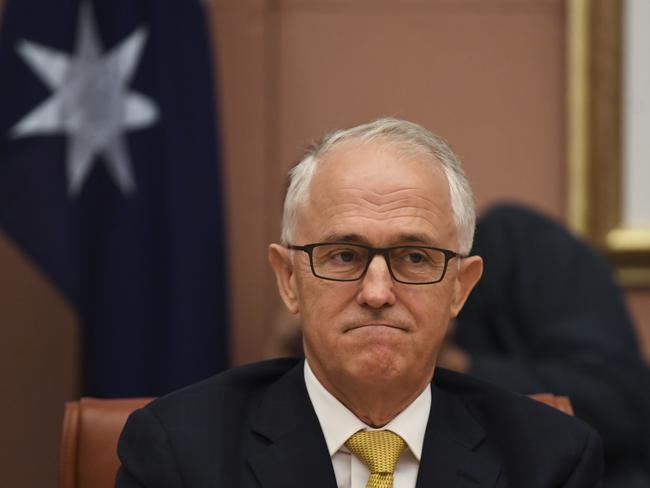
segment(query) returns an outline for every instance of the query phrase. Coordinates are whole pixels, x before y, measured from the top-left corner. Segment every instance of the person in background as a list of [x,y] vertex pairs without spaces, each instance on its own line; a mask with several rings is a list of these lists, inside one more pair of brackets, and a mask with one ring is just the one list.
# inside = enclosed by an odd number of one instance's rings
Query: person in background
[[501,204],[487,211],[478,221],[473,251],[484,258],[484,275],[459,315],[440,355],[439,365],[468,373],[514,391],[526,394],[545,391],[570,397],[576,414],[598,430],[604,440],[606,487],[650,488],[650,373],[641,356],[633,327],[609,267],[592,249],[557,223],[535,211],[519,205]]
[[457,316],[482,272],[482,257],[470,255],[475,221],[472,194],[457,157],[443,140],[410,121],[382,119],[332,133],[313,147],[292,171],[285,201],[281,242],[269,246],[269,256],[282,300],[291,314],[300,315],[305,358],[264,362],[237,368],[159,399],[131,415],[120,438],[118,453],[122,463],[116,484],[119,488],[184,486],[394,488],[469,486],[547,488],[590,488],[598,485],[602,471],[602,449],[599,435],[584,422],[538,402],[469,376],[435,367],[450,321]]

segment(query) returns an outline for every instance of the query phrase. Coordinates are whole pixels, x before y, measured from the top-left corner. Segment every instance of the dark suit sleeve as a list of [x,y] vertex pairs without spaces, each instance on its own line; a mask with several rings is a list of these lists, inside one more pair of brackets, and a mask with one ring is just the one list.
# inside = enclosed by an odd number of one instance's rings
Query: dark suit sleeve
[[161,423],[149,409],[141,409],[134,412],[129,418],[119,440],[118,449],[118,455],[122,463],[117,475],[115,488],[177,488],[182,486],[180,477],[174,457],[165,431]]
[[603,437],[606,450],[619,456],[639,455],[645,448],[647,433],[640,427],[648,425],[650,409],[650,373],[641,358],[633,327],[624,306],[620,290],[613,280],[610,269],[599,256],[559,225],[531,211],[513,206],[501,206],[487,213],[478,225],[474,251],[485,259],[485,273],[458,319],[457,340],[459,345],[470,353],[473,365],[471,373],[508,389],[522,393],[550,392],[570,396],[577,414],[597,429]]
[[603,466],[603,459],[602,442],[600,438],[594,431],[590,430],[586,440],[584,449],[574,469],[566,483],[561,486],[564,488],[598,488],[602,487]]

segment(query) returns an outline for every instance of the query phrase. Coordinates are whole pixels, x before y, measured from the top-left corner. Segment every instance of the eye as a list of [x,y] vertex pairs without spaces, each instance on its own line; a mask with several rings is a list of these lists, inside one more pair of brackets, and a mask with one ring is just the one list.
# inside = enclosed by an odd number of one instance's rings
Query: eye
[[338,244],[326,244],[317,246],[314,250],[313,261],[317,266],[342,267],[358,266],[365,262],[367,254],[364,248],[357,248],[352,245]]
[[333,263],[338,264],[344,264],[357,263],[365,259],[363,253],[362,249],[356,249],[348,247],[338,248],[332,249],[328,256],[328,260]]
[[334,259],[338,259],[343,262],[346,263],[352,262],[355,258],[356,257],[356,253],[352,251],[348,250],[341,250],[341,251],[334,253],[332,257]]
[[427,260],[427,256],[425,255],[421,252],[408,252],[410,253],[406,254],[405,259],[411,264],[419,264],[424,262]]
[[438,254],[431,250],[425,248],[409,247],[404,247],[402,248],[395,248],[391,257],[392,261],[391,262],[396,266],[407,266],[411,269],[421,268],[425,268],[438,265]]

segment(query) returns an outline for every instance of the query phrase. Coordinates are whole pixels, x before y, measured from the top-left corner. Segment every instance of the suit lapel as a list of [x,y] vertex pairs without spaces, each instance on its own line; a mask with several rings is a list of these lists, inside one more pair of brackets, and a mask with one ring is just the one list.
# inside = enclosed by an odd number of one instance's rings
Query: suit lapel
[[452,395],[432,384],[432,405],[424,442],[416,487],[421,488],[437,487],[476,488],[494,487],[500,471],[500,464],[492,459],[487,450],[481,449],[481,442],[485,437],[485,431],[469,412],[463,403],[456,396]]
[[[252,416],[248,461],[261,488],[336,488],[336,482],[330,458],[321,428],[306,391],[302,361],[267,390]],[[470,413],[465,405],[457,396],[437,387],[434,382],[432,386],[432,404],[424,442],[416,488],[487,488],[495,486],[501,467],[485,446],[485,431]]]
[[267,391],[253,417],[252,432],[256,441],[251,443],[249,463],[262,488],[305,488],[332,488],[337,486],[330,458],[319,422],[309,399],[304,382],[302,361]]

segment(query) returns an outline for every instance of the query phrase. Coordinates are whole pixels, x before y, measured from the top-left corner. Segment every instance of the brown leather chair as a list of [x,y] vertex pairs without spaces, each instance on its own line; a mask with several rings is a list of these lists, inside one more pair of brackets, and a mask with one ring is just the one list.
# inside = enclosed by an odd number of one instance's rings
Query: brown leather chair
[[66,403],[60,449],[59,468],[59,488],[113,488],[119,463],[116,452],[116,447],[120,433],[130,413],[150,402],[152,398],[112,399],[83,398],[79,401]]
[[[79,401],[66,403],[60,452],[59,488],[113,488],[119,463],[116,453],[118,438],[127,418],[132,411],[149,403],[151,398],[101,400],[92,398],[83,398]],[[568,414],[574,415],[569,398],[542,393],[530,397],[556,408]]]
[[573,408],[571,403],[569,397],[563,396],[558,396],[548,393],[541,393],[529,395],[531,398],[546,404],[559,410],[573,417],[574,413]]

